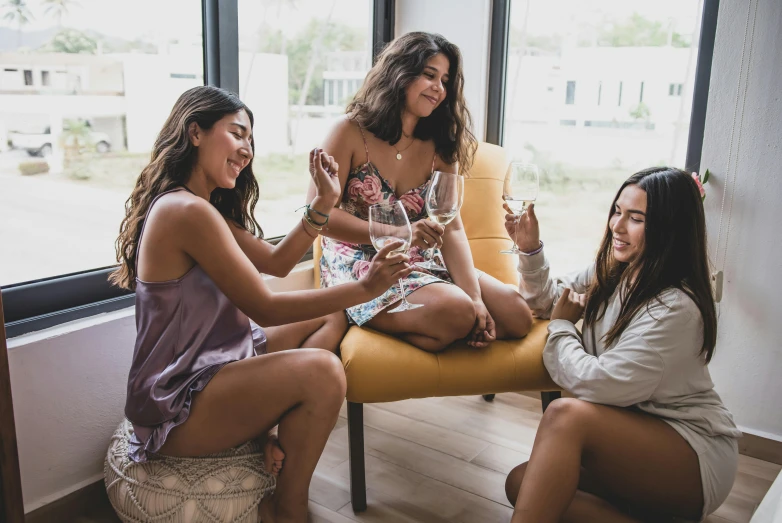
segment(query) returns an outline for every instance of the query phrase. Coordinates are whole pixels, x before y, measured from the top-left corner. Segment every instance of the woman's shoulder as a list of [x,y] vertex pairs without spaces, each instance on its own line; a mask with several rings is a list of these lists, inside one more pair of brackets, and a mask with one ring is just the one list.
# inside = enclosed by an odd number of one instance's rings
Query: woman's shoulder
[[[347,139],[353,141],[362,141],[362,131],[358,123],[348,115],[344,115],[342,118],[338,119],[329,132],[329,137],[334,138],[339,138],[343,140]],[[363,132],[371,134],[367,130],[363,130]]]
[[701,329],[702,318],[700,310],[690,295],[681,289],[672,287],[664,290],[639,311],[634,322],[636,328],[642,332],[652,329],[662,329],[671,333],[690,328]]
[[208,201],[183,190],[162,194],[149,211],[147,227],[154,227],[156,223],[165,224],[165,228],[170,232],[176,234],[184,232],[183,228],[189,230],[195,226],[202,226],[207,224],[224,221],[218,210]]

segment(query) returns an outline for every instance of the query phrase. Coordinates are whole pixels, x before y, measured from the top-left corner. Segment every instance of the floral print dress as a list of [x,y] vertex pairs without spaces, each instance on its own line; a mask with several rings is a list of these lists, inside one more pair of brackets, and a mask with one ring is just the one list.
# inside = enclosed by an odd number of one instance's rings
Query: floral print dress
[[[402,202],[411,223],[426,218],[425,201],[431,178],[421,185],[398,197],[387,180],[382,177],[376,167],[370,161],[367,149],[367,162],[349,173],[340,208],[354,216],[369,221],[369,206],[379,203],[392,204],[398,200]],[[359,245],[322,237],[322,248],[323,254],[320,261],[322,287],[328,287],[358,280],[367,272],[371,261],[378,251],[371,245]],[[382,295],[372,301],[349,308],[346,312],[351,322],[358,325],[363,325],[383,310],[402,299],[398,282]],[[435,275],[423,269],[418,269],[403,280],[406,296],[426,285],[434,283],[454,283],[447,271],[440,271]],[[408,253],[411,264],[423,261],[424,252],[413,246]],[[433,258],[442,258],[439,248],[433,250]]]

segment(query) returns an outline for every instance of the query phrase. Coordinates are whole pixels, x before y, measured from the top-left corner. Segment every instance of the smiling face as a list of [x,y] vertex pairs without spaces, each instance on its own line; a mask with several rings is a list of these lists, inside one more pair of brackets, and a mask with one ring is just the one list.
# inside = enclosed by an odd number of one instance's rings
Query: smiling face
[[618,262],[629,263],[635,260],[643,253],[645,241],[645,228],[647,205],[647,195],[645,191],[636,185],[627,185],[622,191],[616,201],[612,215],[609,221],[609,227],[612,233],[612,245],[614,257]]
[[406,89],[406,110],[421,118],[429,116],[446,98],[446,86],[449,80],[449,72],[450,62],[444,54],[438,53],[428,60],[421,74]]
[[196,124],[192,124],[191,131],[191,141],[198,149],[197,167],[203,170],[211,186],[227,189],[234,188],[241,171],[249,164],[253,157],[252,146],[252,129],[250,120],[245,110],[227,115],[215,123],[211,129],[205,131]]

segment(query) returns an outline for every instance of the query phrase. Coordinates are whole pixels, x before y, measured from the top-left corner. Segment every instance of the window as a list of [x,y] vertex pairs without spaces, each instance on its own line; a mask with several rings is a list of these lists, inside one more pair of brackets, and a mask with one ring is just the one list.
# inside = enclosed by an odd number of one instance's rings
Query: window
[[[26,10],[0,19],[0,28],[13,37],[6,39],[13,47],[2,52],[0,88],[0,234],[5,255],[0,256],[0,287],[108,266],[115,264],[114,244],[124,212],[124,204],[143,166],[148,162],[152,144],[177,97],[188,88],[203,84],[202,8],[200,0],[134,0],[79,0],[62,9],[42,0],[26,0]],[[173,80],[171,72],[186,75]]]
[[[560,273],[582,269],[592,261],[605,228],[610,204],[620,183],[637,170],[661,163],[684,167],[687,145],[702,12],[698,0],[659,3],[636,0],[511,0],[506,70],[503,144],[517,159],[537,163],[541,168],[541,189],[536,208],[541,221],[542,234],[555,272]],[[576,84],[580,103],[576,103]]]
[[364,0],[344,0],[324,2],[320,0],[300,0],[296,2],[259,2],[255,0],[239,0],[239,94],[256,116],[254,131],[256,154],[253,167],[259,181],[260,197],[256,214],[267,238],[284,235],[298,222],[302,214],[294,211],[303,205],[310,178],[308,171],[308,152],[320,144],[332,126],[344,115],[344,109],[371,66],[372,2]]
[[566,95],[565,104],[570,105],[574,104],[576,81],[568,81],[566,85]]

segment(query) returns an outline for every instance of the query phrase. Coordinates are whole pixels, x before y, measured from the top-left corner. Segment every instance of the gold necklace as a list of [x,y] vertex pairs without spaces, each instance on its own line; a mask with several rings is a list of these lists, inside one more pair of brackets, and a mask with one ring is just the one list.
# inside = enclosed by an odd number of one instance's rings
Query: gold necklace
[[410,143],[410,144],[400,151],[396,146],[396,144],[392,145],[397,152],[396,157],[397,160],[402,160],[402,155],[401,153],[406,150],[415,142],[415,138],[413,138],[413,139]]

